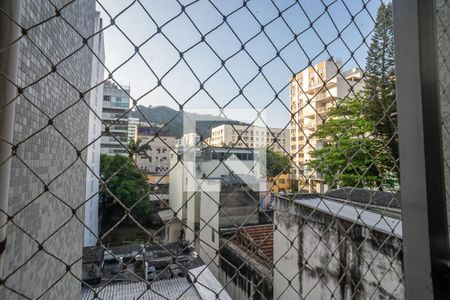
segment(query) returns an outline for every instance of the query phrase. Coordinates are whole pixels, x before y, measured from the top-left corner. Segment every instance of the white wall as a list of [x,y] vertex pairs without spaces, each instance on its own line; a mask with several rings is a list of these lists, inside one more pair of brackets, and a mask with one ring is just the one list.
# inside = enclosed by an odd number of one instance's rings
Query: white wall
[[[99,180],[98,180],[100,164],[100,138],[87,148],[87,156],[86,161],[88,166],[86,176],[86,196],[85,211],[84,246],[90,246],[95,245],[98,232],[98,202]],[[89,102],[91,109],[89,113],[88,138],[88,144],[97,139],[101,134],[101,120],[95,115],[93,111],[99,116],[102,116],[103,91],[103,86],[101,85],[91,91]],[[91,86],[95,86],[104,79],[104,68],[98,59],[94,56],[92,62],[92,69]],[[104,48],[103,32],[94,36],[92,49],[95,51],[97,56],[104,62],[105,57]],[[101,27],[100,13],[97,11],[95,27],[95,32],[99,31]]]
[[209,266],[209,268],[217,278],[218,276],[218,267],[219,259],[215,251],[219,249],[219,213],[217,213],[219,209],[221,180],[205,180],[201,182],[201,187],[204,192],[201,192],[200,201],[200,244],[199,255],[207,266],[212,261],[213,261]]

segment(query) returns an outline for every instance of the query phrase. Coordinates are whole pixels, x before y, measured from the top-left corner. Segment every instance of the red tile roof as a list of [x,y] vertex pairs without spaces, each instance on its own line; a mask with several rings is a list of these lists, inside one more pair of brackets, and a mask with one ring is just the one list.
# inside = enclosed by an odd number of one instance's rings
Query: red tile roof
[[268,224],[264,225],[251,226],[243,227],[241,231],[239,236],[243,237],[243,239],[237,239],[238,243],[242,246],[253,252],[256,252],[256,255],[265,261],[270,265],[273,263],[273,224]]

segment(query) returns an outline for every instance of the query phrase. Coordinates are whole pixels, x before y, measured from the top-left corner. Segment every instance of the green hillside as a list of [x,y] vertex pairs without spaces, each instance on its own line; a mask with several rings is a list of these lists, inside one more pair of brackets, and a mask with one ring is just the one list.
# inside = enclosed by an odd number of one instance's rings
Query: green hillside
[[181,113],[178,111],[166,106],[149,106],[149,107],[138,105],[139,111],[136,109],[131,112],[129,116],[138,118],[142,121],[146,121],[145,119],[152,123],[167,124],[166,128],[168,129],[169,133],[179,139],[183,134],[183,114],[187,114],[186,117],[194,121],[195,119],[196,128],[197,132],[202,134],[205,137],[209,137],[211,128],[224,124],[243,125],[247,124],[238,121],[225,119],[226,118],[218,118],[217,116],[197,114],[196,113],[184,112]]

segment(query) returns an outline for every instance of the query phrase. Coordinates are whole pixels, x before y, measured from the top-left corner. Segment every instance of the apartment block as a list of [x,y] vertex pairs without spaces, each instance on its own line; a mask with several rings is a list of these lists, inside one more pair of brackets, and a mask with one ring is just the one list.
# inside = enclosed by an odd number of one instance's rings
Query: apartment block
[[140,121],[139,118],[135,118],[129,117],[128,120],[128,141],[137,141],[138,133],[138,129]]
[[[21,8],[20,22],[23,28],[34,28],[27,31],[27,36],[18,41],[19,60],[17,79],[18,86],[24,87],[23,94],[15,101],[14,144],[19,146],[16,155],[11,158],[11,179],[9,193],[8,214],[14,216],[14,223],[9,222],[6,228],[7,241],[3,257],[2,284],[0,288],[0,299],[80,299],[81,285],[77,278],[81,278],[81,260],[83,245],[83,226],[68,207],[77,208],[76,213],[80,220],[84,220],[84,204],[86,192],[86,165],[79,160],[87,161],[87,151],[82,151],[79,158],[75,148],[81,149],[87,145],[89,133],[89,108],[80,99],[80,92],[87,92],[91,88],[94,54],[84,45],[80,36],[92,37],[98,24],[98,15],[95,10],[95,0],[81,0],[73,2],[60,11],[65,20],[56,17],[44,22],[56,9],[51,1],[24,0],[20,2]],[[51,72],[51,62],[57,66],[57,73]],[[91,48],[95,45],[91,37],[87,43]],[[66,262],[70,267],[71,276],[67,276]],[[90,102],[89,93],[85,93],[83,98]],[[54,118],[50,124],[47,115]],[[42,109],[43,113],[35,107]]]
[[320,174],[317,174],[307,168],[306,164],[311,160],[310,152],[321,147],[323,142],[310,136],[317,130],[317,126],[326,120],[328,111],[343,99],[354,95],[354,92],[361,90],[364,86],[362,70],[355,68],[345,71],[341,71],[342,63],[339,59],[331,58],[306,69],[298,73],[295,77],[291,78],[290,89],[290,110],[291,114],[290,135],[290,152],[294,157],[295,165],[300,168],[293,170],[293,177],[303,183],[307,181],[310,183],[320,178]]
[[158,130],[160,128],[155,124],[150,124],[142,122],[139,125],[137,138],[141,141],[140,145],[148,145],[148,149],[143,153],[138,154],[136,163],[139,168],[144,174],[161,175],[167,175],[170,169],[170,153],[173,152],[176,142],[175,137],[166,135]]
[[[268,147],[275,151],[289,153],[289,133],[287,129],[277,128],[270,128],[257,126],[233,125],[224,124],[211,129],[211,137],[206,140],[207,144],[214,147],[232,146],[238,148],[253,148]],[[238,141],[239,136],[242,138]]]
[[[126,155],[127,153],[126,147],[128,146],[128,138],[129,130],[128,126],[129,120],[127,115],[130,109],[130,90],[129,86],[121,85],[119,86],[110,80],[104,83],[104,92],[102,117],[105,124],[102,126],[101,153],[110,155],[121,154]],[[108,132],[106,132],[106,127],[108,128]]]

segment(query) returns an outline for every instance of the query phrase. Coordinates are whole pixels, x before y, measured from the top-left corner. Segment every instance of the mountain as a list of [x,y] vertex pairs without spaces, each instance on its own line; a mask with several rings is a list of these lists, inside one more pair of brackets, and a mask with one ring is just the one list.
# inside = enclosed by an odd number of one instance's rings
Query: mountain
[[130,117],[138,118],[142,121],[146,121],[145,117],[150,123],[167,124],[166,128],[168,129],[170,135],[180,138],[183,134],[183,123],[184,113],[190,120],[195,121],[197,132],[201,133],[205,137],[210,137],[211,128],[224,124],[243,125],[249,125],[245,123],[211,115],[206,115],[188,112],[180,112],[169,107],[165,106],[145,106],[139,105],[138,108],[130,112]]

